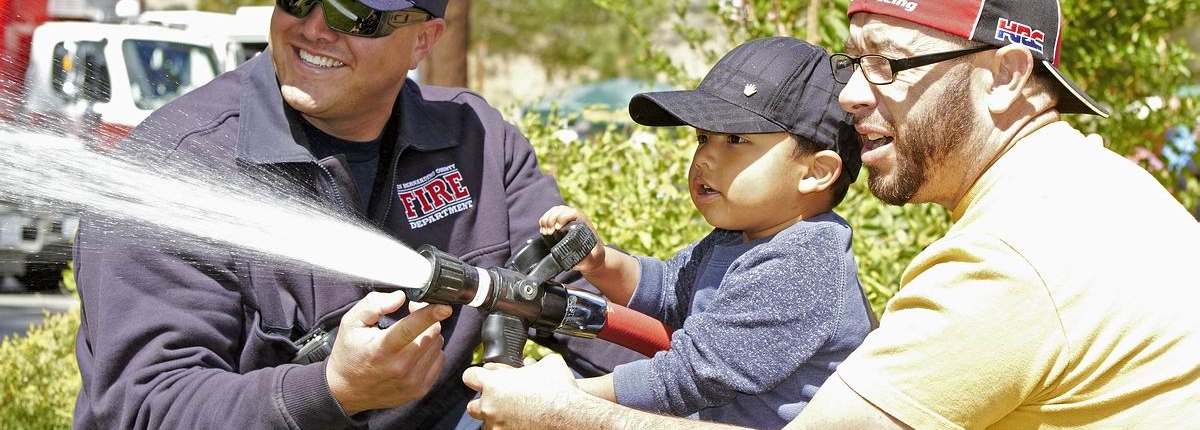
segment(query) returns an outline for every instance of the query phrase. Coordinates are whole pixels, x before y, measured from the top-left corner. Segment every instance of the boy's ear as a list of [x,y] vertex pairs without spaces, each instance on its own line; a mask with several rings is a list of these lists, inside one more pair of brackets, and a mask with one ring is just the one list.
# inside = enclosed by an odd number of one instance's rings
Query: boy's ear
[[808,172],[800,181],[798,185],[798,190],[802,193],[813,193],[823,191],[832,187],[839,177],[842,170],[842,162],[840,156],[835,152],[831,150],[822,150],[812,155],[808,163],[809,167]]

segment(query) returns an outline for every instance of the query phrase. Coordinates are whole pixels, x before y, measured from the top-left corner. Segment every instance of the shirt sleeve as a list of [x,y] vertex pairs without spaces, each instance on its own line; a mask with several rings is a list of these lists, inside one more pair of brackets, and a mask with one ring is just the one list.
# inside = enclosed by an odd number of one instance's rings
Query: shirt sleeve
[[999,239],[985,235],[959,236],[937,242],[916,258],[903,275],[902,287],[889,303],[879,326],[835,372],[851,389],[880,409],[912,427],[935,429],[985,428],[1000,419],[1047,385],[1049,376],[1066,364],[1065,337],[1054,303],[1037,271],[1025,259]]
[[512,247],[520,246],[523,241],[539,234],[538,220],[549,209],[564,202],[554,178],[542,172],[531,144],[514,126],[497,118],[498,126],[503,128],[505,139],[505,188],[509,219],[509,238]]
[[618,403],[631,407],[683,416],[707,408],[726,404],[739,394],[757,394],[769,391],[792,375],[831,338],[838,323],[839,308],[848,305],[839,292],[852,268],[845,267],[844,246],[838,246],[830,229],[819,229],[796,240],[754,248],[734,262],[721,282],[716,295],[705,311],[689,315],[681,329],[673,333],[671,350],[658,353],[651,359],[619,366],[613,374]]

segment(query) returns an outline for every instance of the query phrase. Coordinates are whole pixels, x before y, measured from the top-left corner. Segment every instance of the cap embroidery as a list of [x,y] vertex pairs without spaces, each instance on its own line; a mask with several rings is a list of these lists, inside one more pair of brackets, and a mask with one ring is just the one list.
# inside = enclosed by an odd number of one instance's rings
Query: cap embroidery
[[1044,48],[1045,36],[1044,32],[1032,29],[1030,26],[1003,18],[1000,18],[998,22],[995,37],[996,40],[1003,41],[1007,39],[1010,43],[1017,43],[1030,48],[1045,56]]
[[753,96],[753,95],[757,93],[757,89],[755,85],[753,84],[747,84],[744,88],[743,90],[743,94],[747,97]]
[[901,8],[907,12],[913,12],[918,6],[919,8],[919,3],[915,1],[901,0],[874,0],[878,2],[897,6]]

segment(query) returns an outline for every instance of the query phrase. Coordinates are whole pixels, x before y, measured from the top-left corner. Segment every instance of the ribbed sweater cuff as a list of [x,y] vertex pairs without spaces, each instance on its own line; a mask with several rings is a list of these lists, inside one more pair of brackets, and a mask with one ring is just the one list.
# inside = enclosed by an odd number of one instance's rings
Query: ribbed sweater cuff
[[656,380],[651,368],[651,360],[638,360],[617,366],[613,373],[613,385],[617,403],[632,408],[654,412],[661,412],[667,410],[656,399],[652,389],[647,382]]
[[281,383],[281,396],[286,415],[301,429],[345,428],[355,426],[360,426],[366,423],[349,418],[334,398],[325,377],[325,366],[327,361],[323,362],[293,367],[284,372]]

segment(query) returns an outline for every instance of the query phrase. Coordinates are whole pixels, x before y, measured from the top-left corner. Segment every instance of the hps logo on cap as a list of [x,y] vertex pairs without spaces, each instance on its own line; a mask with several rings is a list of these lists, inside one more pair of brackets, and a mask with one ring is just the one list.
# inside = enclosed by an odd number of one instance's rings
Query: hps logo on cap
[[998,41],[1021,44],[1039,53],[1044,57],[1047,55],[1044,50],[1045,34],[1043,31],[1037,30],[1027,25],[1004,18],[999,18],[996,29],[995,38]]

